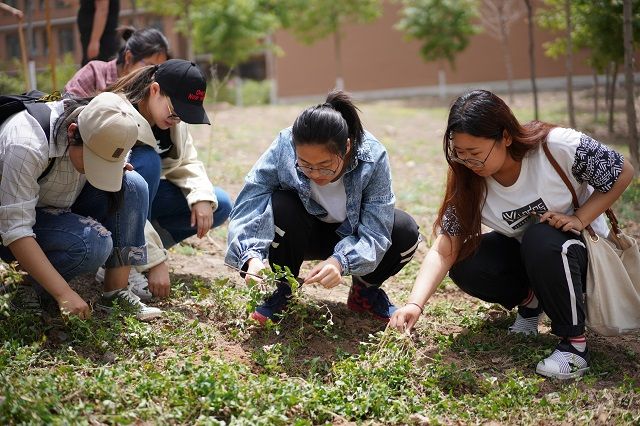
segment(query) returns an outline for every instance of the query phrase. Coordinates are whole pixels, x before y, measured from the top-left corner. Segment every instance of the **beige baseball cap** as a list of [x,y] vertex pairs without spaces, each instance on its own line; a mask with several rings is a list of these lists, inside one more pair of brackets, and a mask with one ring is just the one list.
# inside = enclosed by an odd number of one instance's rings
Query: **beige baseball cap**
[[104,92],[98,95],[87,104],[78,115],[78,129],[83,140],[83,155],[85,174],[90,184],[99,189],[111,192],[119,191],[122,183],[123,169],[129,152],[138,139],[146,143],[155,143],[155,139],[147,122],[123,96],[108,92]]

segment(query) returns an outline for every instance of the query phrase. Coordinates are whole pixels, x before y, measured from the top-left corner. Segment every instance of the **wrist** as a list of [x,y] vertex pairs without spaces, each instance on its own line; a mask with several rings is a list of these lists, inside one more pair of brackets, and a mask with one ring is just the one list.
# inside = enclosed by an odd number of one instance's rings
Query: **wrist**
[[406,306],[410,305],[418,307],[420,310],[420,315],[422,315],[424,310],[424,307],[421,305],[417,303],[413,302],[408,302],[404,305]]

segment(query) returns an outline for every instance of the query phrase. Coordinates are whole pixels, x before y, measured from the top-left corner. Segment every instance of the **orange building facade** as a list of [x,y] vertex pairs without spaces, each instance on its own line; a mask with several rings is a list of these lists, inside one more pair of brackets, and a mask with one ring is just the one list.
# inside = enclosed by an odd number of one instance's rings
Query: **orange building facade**
[[[407,41],[402,32],[394,28],[399,19],[399,3],[385,0],[383,16],[376,21],[368,24],[351,24],[343,28],[342,61],[344,88],[361,98],[377,98],[431,94],[458,93],[472,87],[481,87],[497,91],[506,90],[507,74],[499,41],[484,32],[473,36],[467,49],[456,57],[454,69],[447,62],[425,63],[420,54],[420,43],[416,41]],[[287,32],[281,31],[275,34],[274,41],[285,52],[282,56],[274,58],[271,73],[276,84],[276,96],[279,101],[291,101],[320,96],[336,86],[336,62],[334,56],[333,38],[329,37],[310,46],[299,43]],[[534,36],[537,83],[541,89],[562,88],[566,83],[564,58],[552,59],[544,54],[543,43],[557,37],[536,27]],[[511,28],[509,47],[513,67],[514,89],[531,91],[528,49],[528,34],[526,16],[522,16]],[[576,54],[573,62],[574,84],[580,86],[591,85],[593,81],[592,71],[586,64],[586,54]],[[541,0],[533,4],[539,7]]]

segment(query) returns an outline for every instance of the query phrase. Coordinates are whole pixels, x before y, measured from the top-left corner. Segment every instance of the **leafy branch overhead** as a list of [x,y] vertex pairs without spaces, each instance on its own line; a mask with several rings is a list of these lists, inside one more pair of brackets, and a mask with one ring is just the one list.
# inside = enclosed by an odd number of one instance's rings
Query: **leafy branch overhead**
[[476,2],[469,0],[402,0],[401,18],[396,27],[405,33],[407,38],[417,40],[422,43],[420,52],[426,62],[446,59],[453,68],[455,61],[455,56],[467,47],[471,37],[480,31],[472,22],[477,15]]

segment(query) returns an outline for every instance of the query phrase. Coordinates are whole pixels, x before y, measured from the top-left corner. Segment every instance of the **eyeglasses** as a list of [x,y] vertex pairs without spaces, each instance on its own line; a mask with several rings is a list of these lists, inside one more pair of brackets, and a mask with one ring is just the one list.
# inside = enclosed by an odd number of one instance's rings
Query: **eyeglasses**
[[297,169],[306,175],[310,175],[314,172],[317,172],[320,176],[324,176],[326,177],[335,175],[338,169],[332,170],[334,169],[324,168],[315,168],[307,166],[303,166],[296,162],[295,165],[296,169]]
[[484,168],[485,164],[489,157],[498,140],[499,139],[495,139],[493,144],[489,152],[484,160],[480,160],[472,158],[463,159],[459,157],[454,149],[450,145],[450,151],[449,156],[452,161],[462,164],[470,168],[476,169],[480,169]]
[[167,103],[167,107],[169,112],[169,116],[167,118],[172,121],[179,122],[181,121],[180,117],[177,115],[171,107],[171,103],[169,98],[165,96]]

